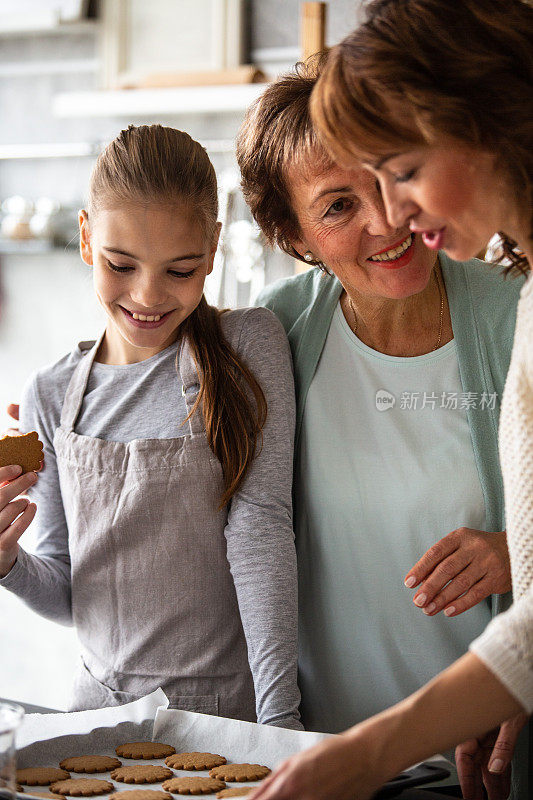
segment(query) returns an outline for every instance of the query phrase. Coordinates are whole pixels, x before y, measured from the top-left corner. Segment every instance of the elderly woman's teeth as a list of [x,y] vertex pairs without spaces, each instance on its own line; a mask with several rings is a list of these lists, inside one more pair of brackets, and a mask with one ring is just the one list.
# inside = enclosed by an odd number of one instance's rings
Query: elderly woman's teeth
[[412,235],[409,235],[405,241],[400,245],[385,252],[370,257],[369,260],[373,261],[377,261],[394,260],[398,258],[411,246],[412,240]]
[[142,314],[134,313],[132,315],[135,320],[146,321],[151,322],[158,321],[161,319],[161,315],[147,316]]

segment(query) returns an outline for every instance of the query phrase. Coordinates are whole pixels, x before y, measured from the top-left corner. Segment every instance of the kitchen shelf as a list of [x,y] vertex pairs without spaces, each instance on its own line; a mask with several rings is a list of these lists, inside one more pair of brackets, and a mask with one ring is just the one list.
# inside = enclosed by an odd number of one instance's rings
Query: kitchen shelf
[[96,31],[99,20],[91,18],[74,21],[58,20],[56,12],[44,10],[40,12],[34,10],[31,14],[25,13],[9,15],[10,19],[0,17],[0,38],[17,37],[27,36],[27,37],[63,34],[73,35]]
[[85,118],[90,117],[141,116],[157,114],[162,115],[182,115],[243,112],[264,90],[267,84],[263,83],[219,86],[202,86],[154,89],[139,89],[60,93],[53,99],[53,111],[56,116],[64,118],[80,117]]

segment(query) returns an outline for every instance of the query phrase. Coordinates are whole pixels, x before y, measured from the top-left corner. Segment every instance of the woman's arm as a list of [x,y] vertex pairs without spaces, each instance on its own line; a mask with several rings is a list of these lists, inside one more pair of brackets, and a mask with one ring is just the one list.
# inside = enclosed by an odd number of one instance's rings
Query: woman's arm
[[357,794],[358,800],[369,798],[382,784],[413,764],[449,748],[458,742],[473,738],[490,730],[500,723],[524,710],[518,701],[476,655],[468,653],[424,687],[397,705],[361,723],[348,731],[288,760],[251,795],[251,800],[323,800],[334,797],[338,800],[347,800]]
[[271,312],[260,308],[246,311],[238,343],[235,347],[262,387],[267,403],[267,419],[264,427],[262,444],[241,488],[232,499],[226,529],[228,558],[236,589],[240,612],[247,643],[250,666],[254,680],[258,722],[301,729],[298,710],[300,699],[297,683],[297,584],[296,559],[292,521],[292,485],[295,406],[291,358],[288,343],[281,325]]
[[68,544],[68,531],[62,501],[53,442],[54,422],[47,417],[54,414],[48,407],[45,415],[44,403],[40,400],[37,379],[32,379],[24,390],[21,406],[21,431],[37,430],[44,447],[45,467],[39,473],[37,481],[27,493],[37,508],[35,519],[23,537],[21,546],[16,542],[13,550],[9,572],[1,571],[0,585],[17,595],[31,608],[46,618],[68,625],[72,624],[71,606],[70,559]]

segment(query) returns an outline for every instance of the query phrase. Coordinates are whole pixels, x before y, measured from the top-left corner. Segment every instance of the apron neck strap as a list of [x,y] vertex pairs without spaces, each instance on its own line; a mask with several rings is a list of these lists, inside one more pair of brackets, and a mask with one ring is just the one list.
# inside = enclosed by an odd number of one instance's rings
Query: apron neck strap
[[[104,331],[96,342],[83,342],[79,344],[80,349],[87,351],[74,370],[66,392],[61,414],[61,427],[68,432],[72,432],[80,412],[90,373],[93,364],[98,350],[105,334]],[[187,408],[187,414],[190,415],[195,404],[199,389],[199,376],[188,339],[185,337],[180,346],[178,361],[178,365],[182,386],[182,393],[185,399]],[[201,405],[189,419],[189,423],[191,434],[204,434],[204,423]]]
[[82,342],[78,345],[82,351],[88,351],[82,358],[76,367],[73,373],[66,392],[61,414],[61,427],[69,432],[72,432],[80,412],[82,403],[91,369],[97,352],[105,334],[105,330],[95,342]]
[[205,434],[205,430],[201,403],[197,408],[195,412],[190,416],[198,395],[200,383],[198,372],[188,337],[184,336],[182,340],[179,351],[178,360],[178,367],[182,384],[182,393],[185,399],[189,418],[189,424],[192,435]]

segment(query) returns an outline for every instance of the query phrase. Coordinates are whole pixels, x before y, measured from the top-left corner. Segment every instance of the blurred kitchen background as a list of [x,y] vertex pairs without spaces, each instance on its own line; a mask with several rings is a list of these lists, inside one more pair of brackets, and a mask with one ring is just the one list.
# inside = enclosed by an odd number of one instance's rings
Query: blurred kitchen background
[[[269,80],[321,46],[334,44],[356,26],[361,10],[360,0],[330,0],[326,3],[304,3],[297,0],[134,0],[0,0],[0,364],[0,432],[10,425],[5,406],[17,401],[31,371],[62,356],[80,340],[96,337],[104,319],[93,298],[90,271],[78,257],[77,210],[84,207],[89,175],[98,151],[126,125],[158,123],[184,129],[205,145],[218,172],[223,241],[207,290],[209,302],[230,307],[251,305],[264,284],[293,273],[298,267],[290,257],[266,249],[241,197],[233,143],[245,110]],[[0,589],[0,696],[65,709],[77,650],[74,631],[43,620],[5,590]]]

